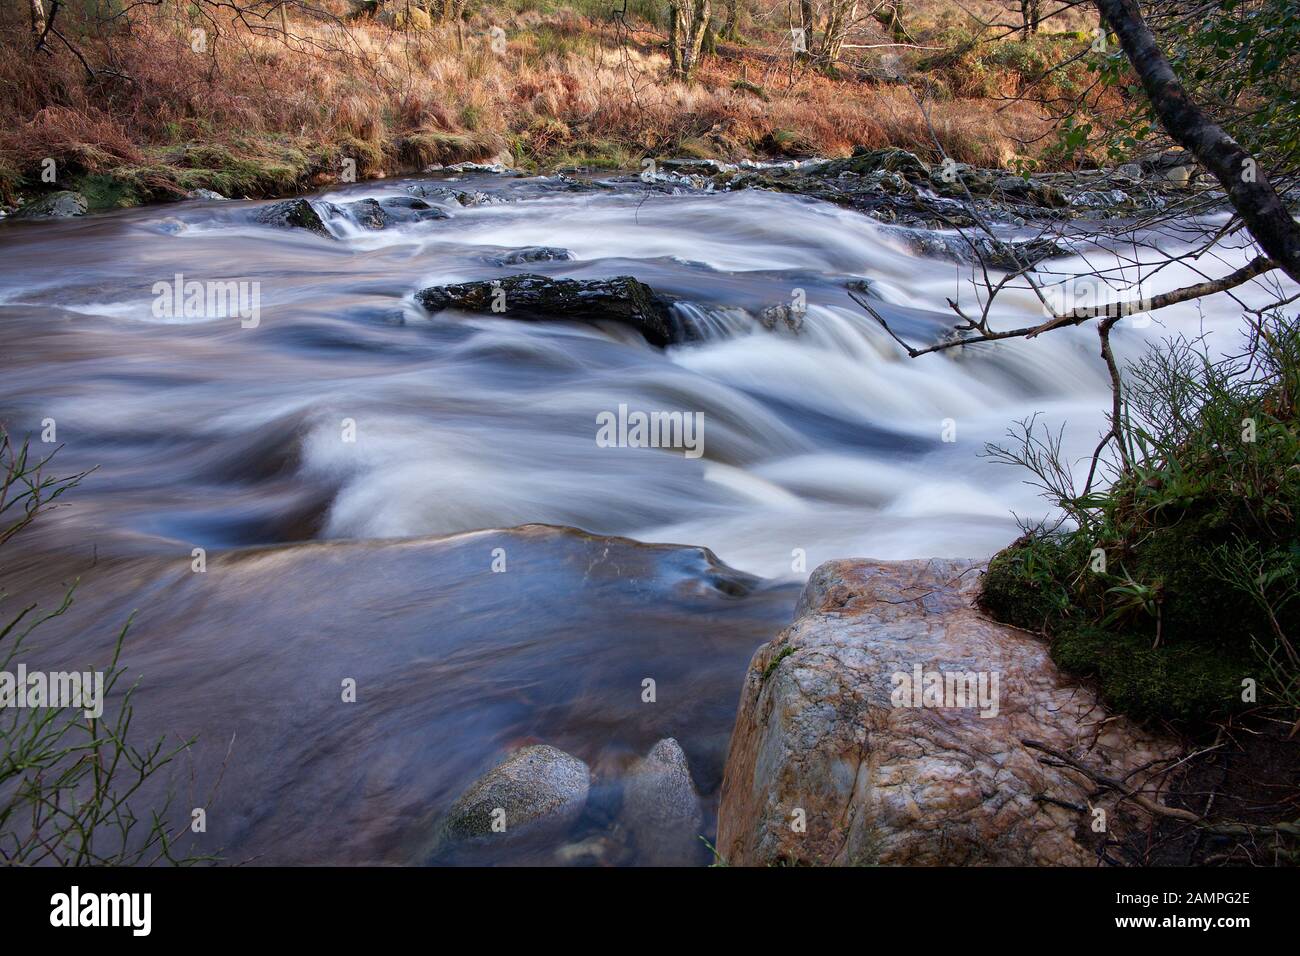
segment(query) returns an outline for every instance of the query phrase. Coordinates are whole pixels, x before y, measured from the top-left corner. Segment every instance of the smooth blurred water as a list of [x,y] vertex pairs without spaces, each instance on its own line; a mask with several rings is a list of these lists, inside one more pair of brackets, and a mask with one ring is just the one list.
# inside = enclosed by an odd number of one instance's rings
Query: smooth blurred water
[[[77,496],[80,521],[147,539],[217,548],[313,538],[413,536],[546,521],[648,540],[705,544],[736,567],[766,575],[794,575],[792,551],[803,549],[808,569],[830,556],[984,556],[1015,535],[1010,513],[1043,510],[1019,475],[975,456],[1013,420],[1044,410],[1083,455],[1100,425],[1106,384],[1090,330],[1072,330],[1025,342],[910,359],[842,291],[846,279],[868,278],[885,314],[915,341],[929,342],[953,321],[945,297],[972,298],[968,268],[912,255],[889,232],[857,213],[789,196],[760,193],[645,197],[634,190],[555,193],[542,181],[488,177],[465,184],[515,201],[465,208],[450,203],[453,218],[370,233],[336,224],[341,241],[249,224],[250,203],[185,203],[63,223],[6,226],[1,232],[0,306],[7,352],[0,404],[11,430],[36,433],[46,417],[56,420],[65,466],[100,468]],[[687,302],[681,309],[713,338],[660,352],[620,328],[424,313],[411,298],[423,286],[525,271],[579,277],[630,274]],[[619,407],[704,413],[704,457],[692,460],[670,450],[596,447],[596,415]],[[180,273],[187,279],[260,282],[261,325],[243,329],[235,318],[156,320],[151,287]],[[802,332],[768,331],[751,317],[764,307],[790,301],[800,288],[809,302]],[[571,249],[576,260],[501,267],[486,261],[492,253],[541,243]],[[1007,325],[1042,317],[1028,293],[1012,293],[997,303]],[[1115,342],[1123,353],[1163,331],[1121,328]],[[357,188],[337,199],[403,194],[403,183]],[[341,441],[344,418],[356,421],[356,442]],[[941,441],[944,419],[954,420],[956,441]]]
[[[403,539],[541,523],[710,549],[729,566],[769,578],[800,579],[826,558],[986,557],[1017,535],[1014,517],[1046,510],[1022,475],[976,456],[1013,421],[1041,410],[1079,458],[1093,448],[1108,396],[1094,332],[1068,329],[1037,339],[910,359],[843,291],[846,280],[868,279],[881,311],[912,342],[929,343],[953,322],[944,299],[974,302],[968,267],[914,256],[897,236],[860,214],[777,193],[647,195],[633,186],[567,191],[556,181],[482,176],[452,183],[510,201],[447,208],[452,218],[372,232],[335,220],[336,240],[252,224],[256,204],[193,202],[64,222],[0,225],[0,419],[19,437],[56,423],[60,472],[98,469],[0,559],[5,591],[52,600],[72,577],[83,578],[79,609],[46,629],[68,639],[54,656],[82,660],[102,650],[133,607],[141,609],[126,658],[140,682],[141,729],[201,736],[198,778],[215,780],[235,735],[217,830],[222,846],[266,860],[420,862],[432,823],[466,783],[522,740],[544,740],[573,750],[611,779],[660,735],[680,738],[708,806],[715,793],[745,661],[788,620],[796,590],[752,581],[719,589],[715,564],[697,551],[650,551],[568,535],[505,539],[532,577],[491,574],[491,547],[474,537],[402,547],[354,540]],[[584,278],[629,274],[674,297],[703,340],[659,351],[623,327],[422,312],[412,295],[427,285],[525,272]],[[152,287],[175,277],[259,283],[262,315],[255,329],[229,317],[159,320]],[[619,409],[703,413],[703,456],[670,449],[599,447],[597,417]],[[1165,312],[1152,328],[1117,327],[1116,350],[1130,356],[1161,334],[1221,326],[1234,345],[1239,308],[1223,296]],[[339,677],[361,671],[373,708],[353,726],[336,709]],[[753,316],[799,291],[808,300],[802,330],[766,329]],[[501,268],[490,257],[531,244],[568,248],[575,259]],[[1006,327],[1041,321],[1039,304],[1023,291],[1000,297],[994,316]],[[406,195],[406,182],[361,185],[326,200]],[[664,704],[649,717],[637,695],[647,672],[663,678]],[[206,548],[230,576],[190,574],[194,547]],[[613,824],[598,800],[581,827],[604,834]],[[1161,288],[1185,283],[1194,274],[1181,266],[1161,272]],[[299,543],[338,540],[341,552]]]

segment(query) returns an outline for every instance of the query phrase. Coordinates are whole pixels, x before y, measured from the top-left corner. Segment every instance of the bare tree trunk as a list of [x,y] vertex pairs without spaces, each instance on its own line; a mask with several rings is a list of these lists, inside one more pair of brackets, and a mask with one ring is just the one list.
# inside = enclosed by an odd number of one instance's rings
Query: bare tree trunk
[[857,7],[857,0],[831,0],[826,23],[821,55],[826,64],[834,65],[838,62],[843,44],[848,30],[856,19]]
[[886,4],[876,9],[873,14],[876,20],[889,32],[893,42],[898,44],[911,43],[912,39],[905,27],[903,17],[905,10],[905,0],[894,0],[894,2]]
[[738,8],[739,0],[725,0],[725,19],[719,36],[724,39],[729,40],[735,40],[737,35],[738,25]]
[[1021,31],[1022,40],[1027,40],[1031,35],[1036,34],[1039,30],[1041,18],[1041,5],[1040,0],[1020,0],[1020,8],[1022,20]]
[[708,27],[711,10],[710,0],[670,0],[669,33],[669,47],[670,71],[673,77],[688,82],[699,60]]
[[670,0],[669,21],[669,35],[668,39],[670,66],[670,74],[675,78],[684,78],[681,51],[681,36],[684,31],[684,14],[683,7],[685,0]]
[[800,57],[805,59],[809,57],[813,49],[813,39],[815,19],[812,0],[800,0],[801,29],[803,34],[803,51]]
[[32,25],[32,29],[35,40],[39,42],[45,32],[47,23],[42,0],[30,0],[30,10]]
[[711,12],[710,5],[710,0],[695,0],[691,25],[691,30],[689,43],[686,47],[687,55],[684,65],[685,79],[690,78],[696,65],[699,61],[701,48],[707,31]]
[[1256,160],[1190,98],[1159,48],[1135,0],[1095,0],[1105,23],[1118,37],[1122,47],[1163,127],[1175,141],[1191,152],[1221,183],[1233,206],[1263,250],[1291,279],[1300,282],[1300,227],[1274,189]]

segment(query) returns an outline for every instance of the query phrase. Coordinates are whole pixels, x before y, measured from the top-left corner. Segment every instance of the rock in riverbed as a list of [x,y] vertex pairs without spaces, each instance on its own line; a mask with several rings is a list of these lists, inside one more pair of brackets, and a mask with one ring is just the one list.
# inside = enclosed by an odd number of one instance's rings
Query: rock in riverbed
[[418,222],[451,218],[447,212],[416,197],[389,197],[382,199],[365,199],[343,204],[338,210],[350,220],[365,229],[375,231],[384,229],[396,223]]
[[298,198],[274,203],[259,210],[255,216],[255,221],[260,224],[283,228],[301,228],[326,238],[334,238],[326,226],[320,214],[308,199]]
[[14,218],[28,220],[72,218],[85,215],[88,209],[87,200],[81,193],[65,190],[48,194],[25,204],[15,213]]
[[[590,771],[586,763],[554,747],[539,745],[523,748],[473,783],[458,799],[449,811],[443,826],[444,837],[451,840],[509,834],[525,830],[534,833],[539,829],[559,831],[573,822],[582,811],[590,788]],[[500,821],[494,831],[494,820]]]
[[675,739],[666,738],[656,742],[645,758],[634,764],[625,784],[623,803],[624,819],[636,842],[640,862],[654,866],[692,865],[700,861],[705,848],[699,838],[703,828],[703,815],[698,795],[691,777],[685,754]]
[[[1174,755],[1176,747],[1105,711],[1092,691],[1065,680],[1050,660],[1045,643],[1027,633],[988,621],[972,607],[980,570],[973,562],[945,560],[892,562],[845,560],[821,565],[804,588],[792,625],[757,652],[750,664],[723,779],[717,850],[730,864],[899,865],[1082,865],[1096,863],[1093,807],[1106,810],[1110,837],[1128,825],[1110,797],[1095,797],[1093,784],[1076,771],[1044,765],[1023,740],[1038,741],[1108,775],[1141,789],[1149,762]],[[969,677],[973,700],[956,694],[956,676]]]
[[340,204],[321,201],[314,202],[301,198],[274,203],[258,211],[254,220],[261,224],[284,228],[301,228],[327,238],[336,238],[325,224],[327,219],[344,218],[361,228],[371,231],[382,230],[396,223],[419,222],[451,218],[447,212],[416,197],[369,198]]
[[488,257],[488,261],[495,265],[501,266],[518,265],[534,262],[549,261],[567,261],[575,258],[572,252],[564,248],[541,246],[531,246]]
[[[947,229],[969,227],[981,222],[1061,222],[1131,216],[1162,207],[1170,198],[1183,194],[1190,167],[1168,166],[1179,158],[1158,159],[1156,182],[1142,175],[1149,165],[1024,176],[1004,170],[975,167],[949,160],[934,165],[901,148],[868,149],[859,145],[850,157],[809,161],[788,167],[722,169],[710,176],[709,185],[718,190],[757,188],[803,195],[855,209],[883,221],[902,226]],[[1103,194],[1108,197],[1103,204],[1092,201]]]
[[554,279],[537,274],[519,274],[496,279],[427,288],[417,293],[416,299],[430,312],[436,313],[449,308],[526,320],[559,319],[590,321],[605,320],[629,325],[637,329],[651,344],[662,347],[677,341],[678,331],[666,302],[649,287],[629,275],[593,280]]
[[885,227],[918,255],[940,258],[962,263],[983,263],[989,267],[1009,271],[1020,271],[1047,259],[1069,255],[1070,251],[1061,243],[1045,236],[1021,240],[1002,240],[978,234],[956,234],[917,229]]

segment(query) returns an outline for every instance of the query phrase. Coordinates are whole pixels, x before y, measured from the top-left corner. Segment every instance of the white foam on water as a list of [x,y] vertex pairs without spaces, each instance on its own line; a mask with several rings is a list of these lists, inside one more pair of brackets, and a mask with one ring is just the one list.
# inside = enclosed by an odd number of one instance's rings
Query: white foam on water
[[[1031,519],[1050,510],[1017,470],[979,459],[985,442],[1000,440],[1010,423],[1040,411],[1053,430],[1063,425],[1067,455],[1080,462],[1092,451],[1108,405],[1108,383],[1092,327],[1065,329],[1034,339],[910,358],[876,320],[841,297],[821,300],[818,292],[861,277],[881,302],[914,310],[903,334],[923,345],[957,320],[945,300],[976,303],[967,266],[914,255],[873,220],[848,210],[768,192],[664,197],[581,191],[450,210],[455,218],[368,231],[341,225],[334,243],[247,223],[247,208],[204,212],[176,236],[135,229],[120,252],[105,245],[102,285],[120,290],[68,308],[119,323],[156,322],[140,290],[178,270],[199,279],[219,261],[225,275],[255,237],[266,314],[259,330],[239,330],[229,321],[147,330],[105,347],[112,326],[79,329],[88,348],[118,350],[119,357],[72,371],[10,376],[13,403],[50,390],[44,404],[73,426],[120,441],[103,471],[125,489],[148,467],[167,475],[169,434],[178,434],[239,465],[258,435],[286,428],[300,445],[289,477],[333,489],[320,534],[336,538],[417,536],[538,522],[575,525],[590,531],[706,546],[739,569],[795,577],[830,557],[986,556],[1019,532],[1012,511]],[[422,286],[484,275],[482,252],[536,245],[566,247],[577,259],[547,266],[555,274],[608,258],[635,275],[637,262],[718,296],[710,305],[680,305],[706,340],[656,351],[631,331],[447,313],[429,317],[408,304]],[[703,415],[703,458],[689,458],[676,448],[599,448],[596,416],[620,407]],[[1112,335],[1121,359],[1170,334],[1211,330],[1212,347],[1226,351],[1238,345],[1239,305],[1222,295],[1161,311],[1149,328],[1127,319]],[[801,330],[761,328],[724,291],[785,276],[812,289]],[[1043,307],[1029,291],[1000,296],[991,318],[998,329],[1042,322]],[[1162,269],[1148,294],[1202,279],[1194,263]],[[1116,262],[1093,251],[1088,257],[1049,261],[1040,270],[1059,274]],[[397,183],[325,196],[335,202],[409,194]],[[358,323],[347,310],[360,307],[407,317],[409,324]],[[26,288],[0,284],[5,309],[38,296],[38,276]],[[1249,250],[1229,250],[1205,270],[1220,274],[1246,261]],[[185,489],[149,488],[149,507],[165,509]],[[188,383],[154,383],[145,367],[190,376]],[[1238,297],[1262,304],[1266,290],[1243,286]],[[340,439],[343,419],[356,422],[356,442]]]

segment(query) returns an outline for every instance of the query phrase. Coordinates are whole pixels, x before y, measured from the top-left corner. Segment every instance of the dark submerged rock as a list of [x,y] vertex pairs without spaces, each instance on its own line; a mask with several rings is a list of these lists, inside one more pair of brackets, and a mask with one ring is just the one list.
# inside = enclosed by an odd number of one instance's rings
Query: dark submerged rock
[[626,825],[634,836],[642,864],[654,866],[679,866],[697,864],[703,855],[704,848],[699,838],[703,830],[703,814],[699,797],[693,782],[685,754],[675,738],[666,738],[657,742],[645,757],[635,764],[625,783],[623,810]]
[[382,230],[387,225],[388,221],[383,209],[376,199],[366,199],[348,203],[344,207],[347,212],[348,218],[361,227],[373,231]]
[[448,213],[414,196],[377,199],[370,198],[342,204],[342,213],[360,227],[373,231],[382,230],[393,224],[446,219],[450,218]]
[[532,262],[547,261],[563,261],[572,260],[576,258],[570,250],[556,247],[535,246],[522,248],[487,258],[493,264],[502,266],[523,264]]
[[[426,288],[415,295],[422,306],[433,313],[451,308],[524,320],[555,319],[620,322],[636,328],[651,344],[662,347],[680,339],[677,324],[673,321],[667,302],[649,287],[630,276],[591,280],[556,279],[534,274],[518,274],[497,279]],[[493,303],[500,303],[504,311],[494,312]]]
[[911,229],[898,229],[891,231],[903,240],[918,255],[943,258],[962,263],[982,262],[992,268],[1014,271],[1032,266],[1046,259],[1070,255],[1070,250],[1054,239],[1041,237],[1024,240],[1003,240],[975,234],[964,235]]
[[448,219],[452,217],[446,211],[419,198],[398,196],[379,200],[379,205],[386,219],[391,222],[416,222]]

